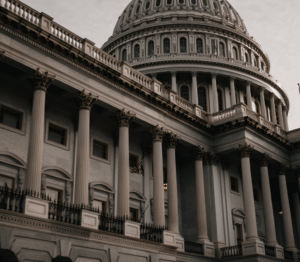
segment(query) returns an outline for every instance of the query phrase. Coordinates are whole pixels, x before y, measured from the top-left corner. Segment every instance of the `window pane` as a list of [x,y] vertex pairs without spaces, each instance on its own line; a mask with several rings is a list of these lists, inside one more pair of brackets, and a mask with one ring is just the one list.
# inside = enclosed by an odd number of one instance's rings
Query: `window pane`
[[223,110],[223,100],[222,91],[218,89],[217,93],[218,91],[218,97],[219,111]]
[[238,183],[238,179],[234,177],[232,177],[230,178],[231,182],[231,190],[235,192],[239,192]]
[[169,5],[172,4],[172,0],[167,0],[167,4]]
[[93,140],[93,155],[107,160],[108,158],[107,149],[108,151],[108,145],[99,141],[95,140]]
[[127,51],[125,48],[122,53],[122,59],[123,61],[127,61]]
[[216,40],[212,39],[214,40],[211,40],[212,50],[212,54],[217,55],[217,44]]
[[100,213],[101,212],[106,213],[106,203],[102,201],[95,199],[93,201],[93,208],[95,208],[98,212],[98,208]]
[[164,38],[164,53],[170,53],[170,41],[167,37],[165,40]]
[[156,0],[156,6],[160,6],[161,0]]
[[208,4],[207,0],[203,0],[203,3],[206,7]]
[[150,1],[149,0],[146,4],[146,9],[149,9],[150,5]]
[[131,168],[137,168],[139,164],[138,162],[139,162],[138,156],[131,154],[130,153],[129,159],[129,163]]
[[140,56],[140,47],[137,43],[134,48],[134,56],[135,58],[139,58]]
[[205,88],[201,87],[203,88],[199,87],[201,88],[198,88],[198,101],[199,107],[200,105],[203,109],[203,110],[207,111],[206,100],[206,92]]
[[186,86],[182,86],[181,89],[181,97],[189,101],[189,88]]
[[136,10],[136,13],[139,13],[140,9],[140,5],[139,5]]
[[196,41],[197,49],[197,53],[203,53],[203,43],[202,39],[198,38]]
[[62,203],[63,192],[60,190],[53,188],[51,188],[47,187],[46,190],[46,196],[49,196],[51,198],[51,202],[55,201],[54,200],[58,203]]
[[182,37],[180,40],[180,52],[182,53],[186,53],[187,51],[187,43],[186,38]]
[[23,113],[8,107],[2,105],[1,107],[0,116],[0,123],[5,124],[3,125],[9,126],[13,128],[21,130],[22,129],[22,125]]
[[66,145],[66,142],[67,130],[63,128],[50,123],[49,122],[48,139],[48,140],[59,144]]
[[196,4],[196,0],[191,0],[191,2],[194,6]]
[[154,54],[154,41],[149,41],[148,46],[148,54],[149,56],[153,56]]
[[184,0],[179,0],[179,3],[182,4],[184,3]]
[[224,44],[222,43],[220,43],[219,47],[220,45],[220,56],[224,57],[225,55],[225,51]]
[[233,59],[237,60],[237,52],[236,48],[233,48]]

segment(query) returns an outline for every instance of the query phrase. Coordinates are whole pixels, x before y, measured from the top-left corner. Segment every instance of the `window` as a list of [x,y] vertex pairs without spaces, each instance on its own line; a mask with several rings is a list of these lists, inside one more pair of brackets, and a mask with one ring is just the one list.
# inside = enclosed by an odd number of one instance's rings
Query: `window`
[[204,6],[208,6],[208,4],[207,0],[203,0],[203,2]]
[[106,209],[106,202],[96,199],[94,199],[93,202],[93,208],[95,208],[98,212],[98,208],[100,213],[101,213],[101,212],[105,214],[107,212]]
[[220,51],[219,49],[220,54],[219,55],[223,57],[225,57],[225,50],[224,43],[220,42],[219,45],[219,47]]
[[260,114],[260,106],[258,102],[259,101],[255,101],[254,106],[255,107],[254,110],[257,114]]
[[50,141],[66,146],[67,140],[67,129],[61,127],[51,123],[49,123],[48,132],[48,141]]
[[140,5],[138,5],[136,11],[136,13],[139,13],[140,9]]
[[249,57],[247,53],[245,53],[245,62],[248,63],[249,63]]
[[167,168],[165,167],[163,169],[163,173],[164,185],[164,189],[166,192],[168,188],[167,173]]
[[122,61],[127,61],[127,51],[125,48],[122,52]]
[[132,208],[130,208],[130,217],[132,221],[138,221],[138,209]]
[[243,226],[240,224],[236,224],[236,233],[237,241],[237,245],[242,245],[243,239]]
[[225,15],[229,15],[229,14],[228,10],[226,6],[223,6],[224,12],[227,14]]
[[3,175],[0,174],[0,188],[2,188],[2,187],[14,190],[15,186],[15,179],[11,177]]
[[164,50],[164,52],[165,54],[170,53],[170,39],[169,38],[165,38],[163,42]]
[[234,177],[230,177],[231,189],[231,191],[239,193],[238,179]]
[[202,39],[198,38],[196,41],[197,51],[197,53],[203,53],[203,43]]
[[139,44],[136,44],[134,47],[134,58],[139,58],[140,56],[140,48]]
[[131,8],[128,15],[128,18],[130,18],[132,10]]
[[198,90],[198,101],[199,107],[200,105],[203,109],[203,110],[207,111],[206,96],[206,89],[203,87],[199,87]]
[[215,9],[218,10],[218,5],[214,0],[213,4]]
[[265,68],[264,70],[264,64],[265,63],[261,62],[261,68],[264,72]]
[[191,0],[191,4],[194,5],[196,4],[196,0]]
[[184,0],[179,0],[179,4],[184,4]]
[[146,10],[150,8],[150,2],[149,0],[146,4]]
[[156,0],[156,6],[160,6],[161,2],[161,0]]
[[154,54],[154,40],[153,42],[152,40],[148,42],[148,54],[149,56],[153,56]]
[[182,53],[186,53],[187,51],[187,42],[186,38],[182,37],[181,39],[180,37],[180,52]]
[[232,50],[234,51],[232,51],[233,53],[233,59],[236,60],[238,59],[237,50],[234,46]]
[[167,0],[167,5],[171,5],[172,4],[172,0]]
[[22,130],[22,127],[23,113],[9,107],[2,105],[1,104],[0,115],[0,123],[7,126],[11,127],[15,129]]
[[47,198],[48,196],[50,197],[52,202],[54,201],[59,204],[62,204],[63,200],[63,192],[64,191],[60,190],[54,188],[48,187],[46,189],[46,194]]
[[181,89],[181,97],[189,101],[189,88],[186,86],[182,86]]
[[253,188],[254,201],[255,200],[257,202],[259,202],[259,190],[255,188]]
[[221,90],[219,89],[217,90],[218,96],[218,101],[219,111],[223,110],[223,94]]
[[217,55],[217,41],[213,39],[211,41],[212,50],[212,54]]
[[95,156],[103,159],[108,160],[108,145],[104,143],[97,140],[93,139],[93,156]]
[[129,156],[129,164],[130,168],[138,168],[139,164],[139,157],[135,155],[131,154]]
[[254,66],[257,67],[258,67],[258,64],[256,59],[254,58],[253,62],[254,60]]

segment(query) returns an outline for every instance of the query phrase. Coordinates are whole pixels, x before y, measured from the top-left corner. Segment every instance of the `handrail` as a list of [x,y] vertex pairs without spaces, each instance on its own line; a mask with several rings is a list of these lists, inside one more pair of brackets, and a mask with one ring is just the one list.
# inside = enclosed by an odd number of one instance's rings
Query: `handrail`
[[190,253],[202,255],[204,255],[204,251],[203,244],[193,242],[185,241],[185,252]]
[[239,256],[242,256],[242,246],[240,245],[235,245],[237,246],[233,246],[222,248],[221,247],[221,252],[222,258],[227,258]]
[[145,223],[147,224],[141,224],[140,227],[140,238],[143,239],[160,243],[164,242],[163,241],[163,231],[168,229],[164,227],[159,227],[152,224]]
[[269,246],[265,245],[265,254],[268,256],[276,257],[275,248],[274,246]]
[[293,256],[293,252],[291,251],[284,250],[284,257],[286,260],[290,260],[293,261],[294,260]]

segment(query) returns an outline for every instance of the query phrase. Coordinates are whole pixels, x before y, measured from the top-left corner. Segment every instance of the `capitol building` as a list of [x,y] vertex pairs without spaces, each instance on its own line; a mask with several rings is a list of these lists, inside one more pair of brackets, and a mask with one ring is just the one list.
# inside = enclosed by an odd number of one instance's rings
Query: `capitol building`
[[77,35],[55,21],[51,15],[35,9],[18,0],[0,0],[0,262],[203,262],[224,261],[249,262],[300,261],[300,129],[289,130],[288,119],[290,104],[286,91],[270,73],[272,59],[249,33],[243,20],[228,0],[131,0],[117,20],[112,36],[99,49],[93,41]]

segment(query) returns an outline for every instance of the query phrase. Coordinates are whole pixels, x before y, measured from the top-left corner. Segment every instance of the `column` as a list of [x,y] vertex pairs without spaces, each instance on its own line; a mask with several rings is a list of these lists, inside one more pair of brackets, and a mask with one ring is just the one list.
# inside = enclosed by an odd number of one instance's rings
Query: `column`
[[277,245],[278,243],[276,237],[276,232],[273,211],[271,192],[269,179],[268,168],[269,161],[271,160],[270,156],[266,154],[262,154],[264,155],[261,155],[259,161],[260,165],[261,181],[262,189],[262,193],[264,212],[265,221],[266,233],[266,245],[273,246]]
[[295,214],[295,220],[297,229],[298,241],[300,241],[300,206],[299,199],[299,195],[297,192],[293,194],[293,199]]
[[34,90],[33,97],[33,101],[31,121],[30,127],[29,142],[27,160],[27,169],[26,173],[24,189],[30,191],[35,192],[39,195],[41,188],[41,183],[42,163],[43,155],[44,133],[44,127],[45,123],[44,119],[45,111],[45,101],[47,89],[49,88],[54,77],[50,77],[47,72],[43,73],[38,69],[30,75],[29,81]]
[[260,92],[260,98],[261,114],[262,116],[267,119],[267,114],[266,110],[265,99],[264,92],[265,88],[261,86],[259,90]]
[[177,72],[171,72],[172,80],[172,91],[176,92],[177,94],[177,80],[176,75],[177,77]]
[[231,99],[229,87],[226,86],[225,89],[225,105],[226,109],[230,108],[231,106]]
[[244,201],[244,205],[246,220],[246,228],[247,236],[246,241],[259,241],[259,236],[258,238],[256,219],[254,199],[253,192],[253,187],[251,174],[250,159],[250,155],[253,150],[253,146],[246,143],[242,145],[239,145],[239,148],[237,149],[240,153],[241,157],[242,175],[243,189]]
[[289,130],[289,128],[287,116],[287,107],[285,106],[283,106],[283,116],[284,130],[288,132]]
[[230,76],[230,83],[231,99],[231,106],[237,105],[236,104],[236,99],[235,84],[235,78],[234,76]]
[[197,228],[198,232],[197,237],[197,242],[201,242],[207,240],[208,240],[207,223],[206,209],[205,194],[204,178],[203,167],[203,161],[205,154],[204,148],[199,146],[194,149],[195,162],[195,166],[196,188],[196,195],[197,217]]
[[162,144],[162,140],[165,132],[162,127],[157,126],[151,128],[151,132],[153,141],[153,199],[154,221],[154,225],[159,226],[165,226],[165,210],[164,203],[163,170],[163,165]]
[[76,94],[79,106],[79,111],[78,134],[77,150],[76,167],[75,190],[75,198],[74,203],[78,205],[88,205],[89,203],[88,199],[89,191],[89,178],[90,144],[90,112],[93,106],[97,99],[97,97],[92,96],[92,94],[87,92],[84,90]]
[[279,185],[281,201],[282,210],[283,214],[282,213],[283,219],[284,230],[285,242],[285,249],[289,251],[293,251],[296,249],[294,239],[294,235],[293,231],[291,214],[289,200],[287,187],[286,178],[286,172],[288,168],[289,167],[285,164],[281,164],[279,167]]
[[246,83],[246,89],[247,101],[247,105],[249,109],[253,110],[252,103],[251,88],[251,83],[252,82],[248,81]]
[[274,93],[271,93],[270,97],[271,111],[271,118],[273,123],[276,124],[277,124],[276,111],[275,106],[275,102]]
[[215,113],[219,111],[218,105],[218,101],[217,84],[217,74],[213,73],[211,74],[212,78],[212,93],[213,99],[212,97],[213,101],[213,112],[211,113]]
[[130,179],[129,156],[129,127],[135,117],[135,114],[133,114],[129,111],[124,109],[117,111],[115,115],[119,125],[119,144],[118,167],[118,189],[117,216],[130,216],[129,198],[130,190]]
[[168,230],[175,233],[179,234],[178,205],[178,200],[177,183],[176,160],[176,156],[175,152],[177,144],[180,139],[176,134],[172,133],[167,133],[165,139],[166,139],[167,149],[167,171],[168,193]]
[[156,81],[157,77],[157,73],[153,73],[152,75],[151,73],[152,79],[155,79]]
[[192,103],[198,105],[198,98],[197,77],[198,72],[192,72]]
[[280,100],[277,107],[278,112],[278,116],[279,122],[280,127],[284,130],[283,114],[282,109],[282,103]]

